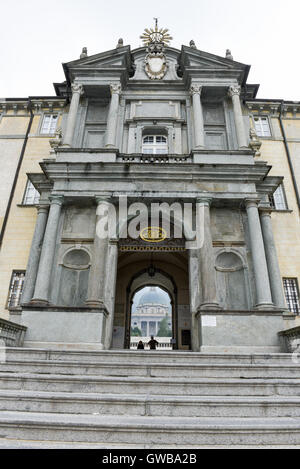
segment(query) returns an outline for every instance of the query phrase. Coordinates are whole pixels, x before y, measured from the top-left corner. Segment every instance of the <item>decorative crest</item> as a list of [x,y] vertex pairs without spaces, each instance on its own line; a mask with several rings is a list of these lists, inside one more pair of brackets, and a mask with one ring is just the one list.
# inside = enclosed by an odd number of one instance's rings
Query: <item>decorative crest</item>
[[158,18],[154,18],[155,22],[155,26],[153,30],[153,28],[145,28],[143,34],[139,38],[143,40],[144,46],[148,46],[152,44],[163,44],[168,45],[171,40],[173,39],[168,33],[169,30],[165,28],[158,28]]

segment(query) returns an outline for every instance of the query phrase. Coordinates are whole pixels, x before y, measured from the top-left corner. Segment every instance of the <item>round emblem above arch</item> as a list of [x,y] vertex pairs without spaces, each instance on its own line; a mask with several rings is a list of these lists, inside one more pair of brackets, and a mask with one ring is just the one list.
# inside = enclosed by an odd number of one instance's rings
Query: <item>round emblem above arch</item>
[[165,76],[167,69],[167,68],[166,58],[163,52],[157,52],[153,51],[153,52],[148,53],[145,58],[145,71],[149,78],[153,80],[157,79],[161,79]]

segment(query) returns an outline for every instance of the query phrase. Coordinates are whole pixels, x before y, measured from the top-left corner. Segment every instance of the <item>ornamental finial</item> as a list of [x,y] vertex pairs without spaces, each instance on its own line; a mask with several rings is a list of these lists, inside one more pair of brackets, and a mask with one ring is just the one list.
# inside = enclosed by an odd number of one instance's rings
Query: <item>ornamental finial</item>
[[155,24],[154,29],[152,28],[145,28],[143,34],[139,38],[143,40],[144,46],[148,46],[152,44],[163,44],[168,45],[171,40],[173,39],[168,33],[169,30],[165,28],[158,28],[158,18],[154,18]]

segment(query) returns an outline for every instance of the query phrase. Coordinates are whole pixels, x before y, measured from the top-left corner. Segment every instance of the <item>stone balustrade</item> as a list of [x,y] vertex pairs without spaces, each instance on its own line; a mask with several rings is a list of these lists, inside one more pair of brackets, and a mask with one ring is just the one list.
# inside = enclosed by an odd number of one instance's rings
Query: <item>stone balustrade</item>
[[19,347],[23,345],[24,338],[27,328],[25,326],[0,318],[0,342],[4,342],[5,346],[10,347]]
[[118,162],[135,163],[148,163],[153,164],[153,163],[157,164],[162,163],[164,164],[169,163],[169,164],[174,163],[192,163],[192,157],[188,155],[179,155],[151,154],[147,155],[143,154],[138,155],[134,154],[135,155],[129,154],[131,155],[122,155],[116,158]]
[[293,353],[298,350],[299,352],[299,361],[300,359],[300,326],[299,326],[281,331],[278,333],[280,340],[283,353],[284,352]]

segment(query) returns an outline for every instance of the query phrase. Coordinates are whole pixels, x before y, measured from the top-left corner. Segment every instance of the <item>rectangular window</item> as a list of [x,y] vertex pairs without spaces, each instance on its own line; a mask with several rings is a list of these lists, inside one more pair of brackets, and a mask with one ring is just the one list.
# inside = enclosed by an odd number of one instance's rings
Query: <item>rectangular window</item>
[[25,191],[23,199],[23,205],[34,205],[38,203],[40,198],[40,195],[33,185],[30,180],[28,180]]
[[287,210],[288,208],[284,189],[283,184],[280,184],[274,193],[269,198],[271,207],[277,210]]
[[285,295],[287,304],[289,311],[293,312],[294,313],[299,313],[300,311],[299,296],[299,290],[298,285],[297,278],[283,278],[283,282]]
[[45,114],[43,117],[42,126],[41,124],[40,134],[54,134],[56,129],[58,119],[58,115],[56,114]]
[[12,308],[20,306],[20,302],[24,284],[25,275],[25,271],[13,271],[9,290],[9,295],[7,305],[8,308]]
[[168,152],[168,146],[167,137],[166,137],[162,135],[150,135],[143,137],[142,152],[142,153],[147,154],[167,154]]
[[256,132],[259,137],[270,137],[271,135],[270,127],[268,117],[263,117],[259,116],[261,117],[254,117],[254,123]]

